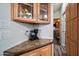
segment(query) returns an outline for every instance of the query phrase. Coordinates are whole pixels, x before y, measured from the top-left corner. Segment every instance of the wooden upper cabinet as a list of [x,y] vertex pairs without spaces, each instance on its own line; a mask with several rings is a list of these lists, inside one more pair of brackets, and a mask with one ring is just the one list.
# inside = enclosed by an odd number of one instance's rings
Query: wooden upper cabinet
[[38,6],[38,22],[41,23],[49,23],[51,18],[51,5],[48,3],[39,3]]
[[[51,15],[49,14],[50,12],[50,8],[49,4],[43,3],[44,4],[40,3],[42,4],[36,3],[13,3],[15,4],[11,4],[12,14],[12,19],[16,21],[27,23],[49,23],[49,21],[47,21],[51,18],[49,16]],[[38,20],[42,20],[42,22],[41,22]],[[49,8],[48,9],[48,7],[49,7]],[[49,11],[49,12],[48,12],[48,11]]]

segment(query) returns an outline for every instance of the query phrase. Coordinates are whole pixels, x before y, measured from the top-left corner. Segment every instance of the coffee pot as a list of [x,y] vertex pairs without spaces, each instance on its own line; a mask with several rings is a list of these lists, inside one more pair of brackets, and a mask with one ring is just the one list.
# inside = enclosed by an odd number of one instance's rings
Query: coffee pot
[[34,30],[30,30],[29,39],[30,40],[38,40],[39,39],[38,36],[38,29],[32,29]]

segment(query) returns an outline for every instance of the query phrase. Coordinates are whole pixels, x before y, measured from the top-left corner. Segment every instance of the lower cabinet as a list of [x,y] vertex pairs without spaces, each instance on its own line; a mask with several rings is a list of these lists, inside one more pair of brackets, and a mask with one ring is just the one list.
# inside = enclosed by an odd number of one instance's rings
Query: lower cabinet
[[45,46],[32,51],[25,53],[19,56],[52,56],[52,44]]
[[40,49],[40,55],[43,56],[51,56],[52,54],[52,47],[51,49],[52,45],[49,45],[41,48]]

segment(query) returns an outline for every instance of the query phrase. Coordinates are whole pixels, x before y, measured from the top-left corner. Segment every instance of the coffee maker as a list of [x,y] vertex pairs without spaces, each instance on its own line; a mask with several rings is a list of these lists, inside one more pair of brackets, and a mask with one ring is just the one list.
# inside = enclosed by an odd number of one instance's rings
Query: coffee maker
[[30,30],[29,40],[38,40],[39,39],[37,35],[38,33],[38,29],[32,29],[34,30]]

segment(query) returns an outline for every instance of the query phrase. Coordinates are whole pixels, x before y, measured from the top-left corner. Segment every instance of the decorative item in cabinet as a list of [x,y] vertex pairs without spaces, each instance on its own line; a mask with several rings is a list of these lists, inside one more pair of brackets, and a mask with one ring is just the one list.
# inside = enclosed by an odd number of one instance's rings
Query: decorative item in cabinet
[[41,23],[49,23],[51,18],[51,7],[50,9],[51,5],[47,3],[41,3],[39,4],[38,5],[38,22]]
[[36,12],[36,8],[37,8],[36,4],[30,3],[19,3],[15,4],[16,3],[12,4],[12,19],[16,21],[24,22],[31,23],[35,23],[36,21],[36,16],[37,18]]

